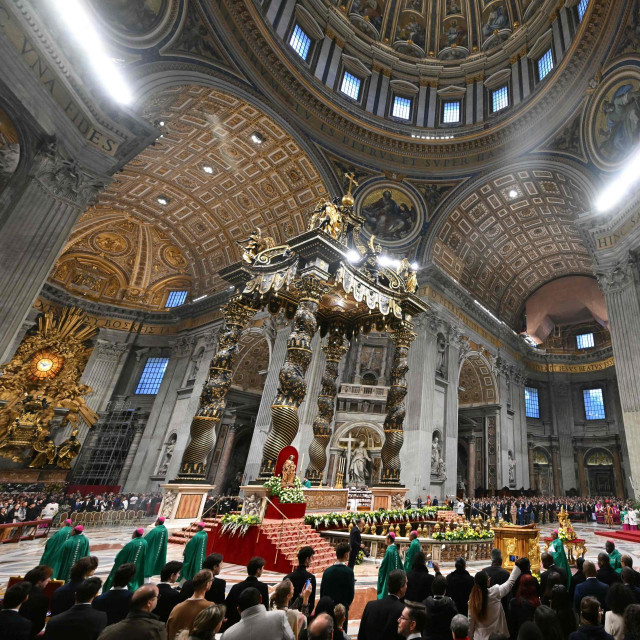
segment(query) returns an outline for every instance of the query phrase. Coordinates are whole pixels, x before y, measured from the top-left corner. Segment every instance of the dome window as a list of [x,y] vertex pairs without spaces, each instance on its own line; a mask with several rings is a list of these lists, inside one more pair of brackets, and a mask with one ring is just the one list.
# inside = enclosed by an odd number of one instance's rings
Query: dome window
[[537,60],[538,77],[539,82],[550,73],[554,66],[553,59],[552,49],[550,48]]
[[394,97],[392,111],[392,116],[404,120],[410,120],[411,115],[412,99],[410,98],[396,95]]
[[589,4],[589,0],[580,0],[577,6],[577,11],[580,22],[583,20],[584,16],[585,15]]
[[290,37],[289,44],[304,61],[307,61],[311,44],[311,39],[300,26],[301,25],[296,24]]
[[344,71],[341,84],[340,91],[353,100],[359,100],[361,83],[361,79],[352,74],[347,71]]
[[458,100],[453,101],[443,101],[442,124],[456,124],[460,123],[461,102]]
[[498,88],[493,91],[491,95],[492,113],[495,113],[509,106],[509,100],[508,85],[504,85]]

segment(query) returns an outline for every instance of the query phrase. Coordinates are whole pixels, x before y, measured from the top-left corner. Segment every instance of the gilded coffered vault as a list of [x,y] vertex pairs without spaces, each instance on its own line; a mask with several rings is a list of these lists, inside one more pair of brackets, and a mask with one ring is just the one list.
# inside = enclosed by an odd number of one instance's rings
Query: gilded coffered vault
[[[163,137],[131,161],[78,222],[50,278],[76,294],[107,302],[163,309],[170,289],[187,289],[191,298],[221,287],[217,272],[242,255],[235,241],[245,238],[256,226],[281,243],[306,228],[303,212],[310,210],[318,199],[326,194],[325,185],[313,163],[298,145],[272,118],[248,103],[223,92],[199,86],[180,86],[160,91],[143,107],[143,116],[162,127]],[[263,140],[259,143],[251,141],[255,133]]]

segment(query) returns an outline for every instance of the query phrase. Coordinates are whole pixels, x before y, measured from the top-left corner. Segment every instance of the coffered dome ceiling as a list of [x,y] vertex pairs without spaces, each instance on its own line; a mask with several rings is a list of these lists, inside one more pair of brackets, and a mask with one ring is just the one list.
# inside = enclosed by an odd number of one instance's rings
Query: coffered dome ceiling
[[[78,222],[51,276],[51,280],[76,294],[107,302],[162,310],[170,290],[187,288],[192,298],[224,287],[217,275],[221,268],[241,258],[236,241],[245,238],[255,226],[281,242],[305,229],[304,213],[327,192],[323,181],[308,155],[273,119],[249,103],[213,89],[189,86],[165,89],[145,105],[143,115],[163,128],[164,136],[129,163]],[[251,141],[254,134],[263,140],[259,143]]]
[[463,285],[481,303],[514,328],[520,329],[519,322],[524,303],[533,292],[547,282],[569,274],[593,275],[592,260],[575,225],[577,215],[588,209],[586,193],[569,175],[559,170],[523,169],[503,174],[476,186],[441,222],[433,238],[429,255],[424,259],[430,259]]

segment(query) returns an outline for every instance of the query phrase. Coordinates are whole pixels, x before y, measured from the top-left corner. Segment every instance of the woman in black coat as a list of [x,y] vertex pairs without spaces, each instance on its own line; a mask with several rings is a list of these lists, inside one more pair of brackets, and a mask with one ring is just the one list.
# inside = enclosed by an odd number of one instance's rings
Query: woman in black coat
[[414,556],[411,569],[407,574],[407,589],[404,597],[405,601],[418,602],[422,602],[431,595],[434,576],[430,574],[426,562],[426,558],[424,552],[417,552]]

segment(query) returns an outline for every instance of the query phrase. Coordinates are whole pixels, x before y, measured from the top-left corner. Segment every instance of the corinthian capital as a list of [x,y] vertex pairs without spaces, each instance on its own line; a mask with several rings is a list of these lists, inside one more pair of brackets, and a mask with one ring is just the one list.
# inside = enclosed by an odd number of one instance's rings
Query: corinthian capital
[[81,167],[77,161],[67,157],[56,142],[53,139],[41,153],[42,161],[39,165],[36,178],[44,190],[54,197],[64,200],[73,205],[84,209],[97,193],[107,185],[110,179],[105,176],[100,176]]
[[612,268],[599,270],[596,273],[597,280],[602,290],[605,294],[612,293],[623,289],[633,284],[634,261],[631,257],[627,257]]
[[123,353],[125,353],[128,349],[128,345],[124,343],[113,343],[102,340],[98,340],[94,348],[94,350],[98,359],[114,362],[118,362]]
[[170,342],[172,353],[175,357],[184,357],[190,355],[193,349],[195,342],[194,337],[190,336],[182,336]]

